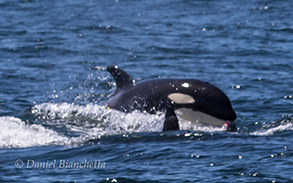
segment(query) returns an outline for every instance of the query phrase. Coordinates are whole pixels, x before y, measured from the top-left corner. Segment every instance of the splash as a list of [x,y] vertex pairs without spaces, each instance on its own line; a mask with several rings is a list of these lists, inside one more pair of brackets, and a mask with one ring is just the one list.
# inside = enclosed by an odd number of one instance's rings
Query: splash
[[200,123],[192,122],[182,119],[179,119],[180,129],[183,130],[199,131],[206,132],[217,132],[226,131],[225,127],[224,126],[222,127],[217,127],[209,125],[204,125]]
[[286,116],[283,120],[279,121],[273,121],[268,124],[264,124],[262,128],[261,129],[251,133],[252,135],[263,136],[268,136],[273,135],[279,132],[288,131],[292,131],[293,129],[293,119],[290,114],[289,116]]
[[[32,115],[36,118],[34,124],[28,124],[20,119],[13,117],[0,117],[0,124],[2,127],[0,130],[0,148],[22,148],[36,146],[59,145],[77,145],[82,144],[92,139],[98,139],[103,136],[120,135],[144,132],[161,132],[163,127],[164,114],[160,113],[153,115],[136,111],[129,113],[125,113],[114,110],[108,109],[104,106],[95,104],[79,105],[67,103],[42,103],[44,104],[35,105],[31,110]],[[209,132],[222,131],[225,129],[205,126],[198,123],[193,123],[180,119],[180,130],[202,131]]]
[[0,127],[1,125],[0,132],[0,148],[21,148],[35,146],[39,146],[50,145],[55,144],[55,145],[59,144],[61,145],[67,143],[68,143],[69,139],[67,137],[63,136],[52,130],[48,129],[40,125],[35,124],[31,125],[26,124],[26,123],[19,119],[14,117],[0,117]]
[[148,132],[161,131],[163,123],[162,122],[162,116],[158,115],[151,115],[146,113],[142,113],[135,111],[131,113],[124,113],[114,110],[108,109],[104,106],[101,106],[96,104],[78,105],[66,103],[55,104],[53,103],[44,103],[33,107],[32,112],[35,115],[41,120],[45,120],[49,123],[65,123],[69,131],[75,128],[79,128],[87,135],[99,136],[104,135],[111,135],[127,133],[140,132]]

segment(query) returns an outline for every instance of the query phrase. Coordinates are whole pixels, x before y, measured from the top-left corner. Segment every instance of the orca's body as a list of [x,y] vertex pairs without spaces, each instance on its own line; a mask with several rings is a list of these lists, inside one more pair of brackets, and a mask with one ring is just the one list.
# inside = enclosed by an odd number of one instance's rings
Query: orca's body
[[116,82],[117,90],[108,102],[108,107],[125,112],[130,112],[134,110],[145,111],[152,114],[156,113],[158,111],[165,112],[165,119],[163,131],[174,130],[180,130],[176,113],[182,118],[194,122],[198,122],[203,124],[216,126],[220,127],[225,126],[229,132],[237,130],[233,121],[237,118],[229,99],[220,89],[208,83],[193,79],[157,79],[147,80],[136,83],[134,81],[126,72],[116,66],[110,66],[106,68],[114,78]]

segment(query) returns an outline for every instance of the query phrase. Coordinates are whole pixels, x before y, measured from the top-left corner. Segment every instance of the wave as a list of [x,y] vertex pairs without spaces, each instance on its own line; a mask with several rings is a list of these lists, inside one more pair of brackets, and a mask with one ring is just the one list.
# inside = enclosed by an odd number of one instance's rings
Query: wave
[[291,115],[287,115],[289,116],[285,116],[282,120],[278,121],[273,121],[267,124],[262,125],[261,129],[255,131],[250,133],[252,135],[261,136],[265,136],[276,135],[274,134],[286,131],[292,131],[293,129],[293,117],[292,119]]
[[27,124],[23,121],[17,118],[8,116],[9,117],[0,117],[0,126],[1,124],[0,133],[0,148],[21,148],[35,146],[53,145],[52,144],[58,145],[58,144],[62,145],[66,143],[68,143],[69,139],[65,136],[61,135],[54,131],[37,124],[29,125]]
[[142,113],[135,111],[131,113],[124,113],[114,110],[108,109],[104,106],[99,105],[95,104],[79,105],[66,103],[54,104],[56,103],[44,103],[33,107],[32,112],[38,119],[45,120],[48,124],[65,123],[69,130],[76,128],[81,127],[84,133],[95,136],[119,134],[125,133],[142,132],[151,132],[160,131],[162,128],[161,115],[151,115],[146,113]]
[[[163,127],[164,114],[160,113],[153,115],[136,111],[129,113],[125,113],[114,110],[108,109],[104,106],[93,104],[81,105],[66,103],[42,103],[31,108],[31,113],[35,119],[34,124],[28,124],[20,119],[13,117],[0,117],[0,123],[2,127],[0,131],[0,148],[22,148],[36,146],[59,145],[75,145],[82,144],[90,140],[102,138],[102,136],[121,135],[133,133],[148,132],[161,132]],[[202,124],[188,122],[180,119],[179,123],[181,130],[201,131],[207,132],[224,131],[224,129],[201,125]]]
[[[2,128],[0,130],[0,148],[23,148],[37,146],[60,145],[64,145],[73,146],[82,144],[94,139],[99,139],[103,136],[121,135],[134,133],[149,132],[161,132],[163,127],[164,114],[160,113],[153,115],[136,111],[129,113],[125,113],[114,110],[108,109],[104,106],[93,104],[81,105],[66,103],[42,103],[31,108],[31,113],[36,120],[28,122],[34,124],[29,124],[17,118],[9,116],[0,117],[0,124]],[[293,130],[293,119],[290,115],[281,120],[262,124],[259,129],[252,132],[248,132],[249,135],[264,136],[273,135],[280,132]],[[180,130],[207,132],[217,132],[224,131],[224,128],[218,128],[199,124],[179,119]]]

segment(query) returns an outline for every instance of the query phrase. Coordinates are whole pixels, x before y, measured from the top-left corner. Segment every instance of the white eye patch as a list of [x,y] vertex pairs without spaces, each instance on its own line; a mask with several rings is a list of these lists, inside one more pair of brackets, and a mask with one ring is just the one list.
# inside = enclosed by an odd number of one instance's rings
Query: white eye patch
[[171,93],[173,94],[169,94],[168,97],[171,100],[178,104],[191,104],[195,102],[194,98],[191,96],[186,94],[178,93]]

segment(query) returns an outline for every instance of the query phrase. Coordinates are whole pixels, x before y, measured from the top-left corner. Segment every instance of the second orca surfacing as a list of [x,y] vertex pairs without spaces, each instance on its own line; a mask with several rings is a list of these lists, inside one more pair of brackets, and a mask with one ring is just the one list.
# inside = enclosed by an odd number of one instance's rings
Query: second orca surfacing
[[186,120],[193,122],[198,122],[206,125],[210,125],[218,127],[224,126],[227,131],[235,131],[236,127],[234,121],[236,118],[236,114],[229,99],[226,94],[216,87],[206,82],[194,79],[172,79],[174,78],[144,80],[137,83],[123,70],[116,66],[108,66],[107,71],[115,78],[117,90],[109,100],[107,104],[109,108],[118,110],[126,113],[137,110],[154,114],[158,111],[165,112],[165,118],[163,131],[178,130],[180,129],[178,121],[177,115]]

